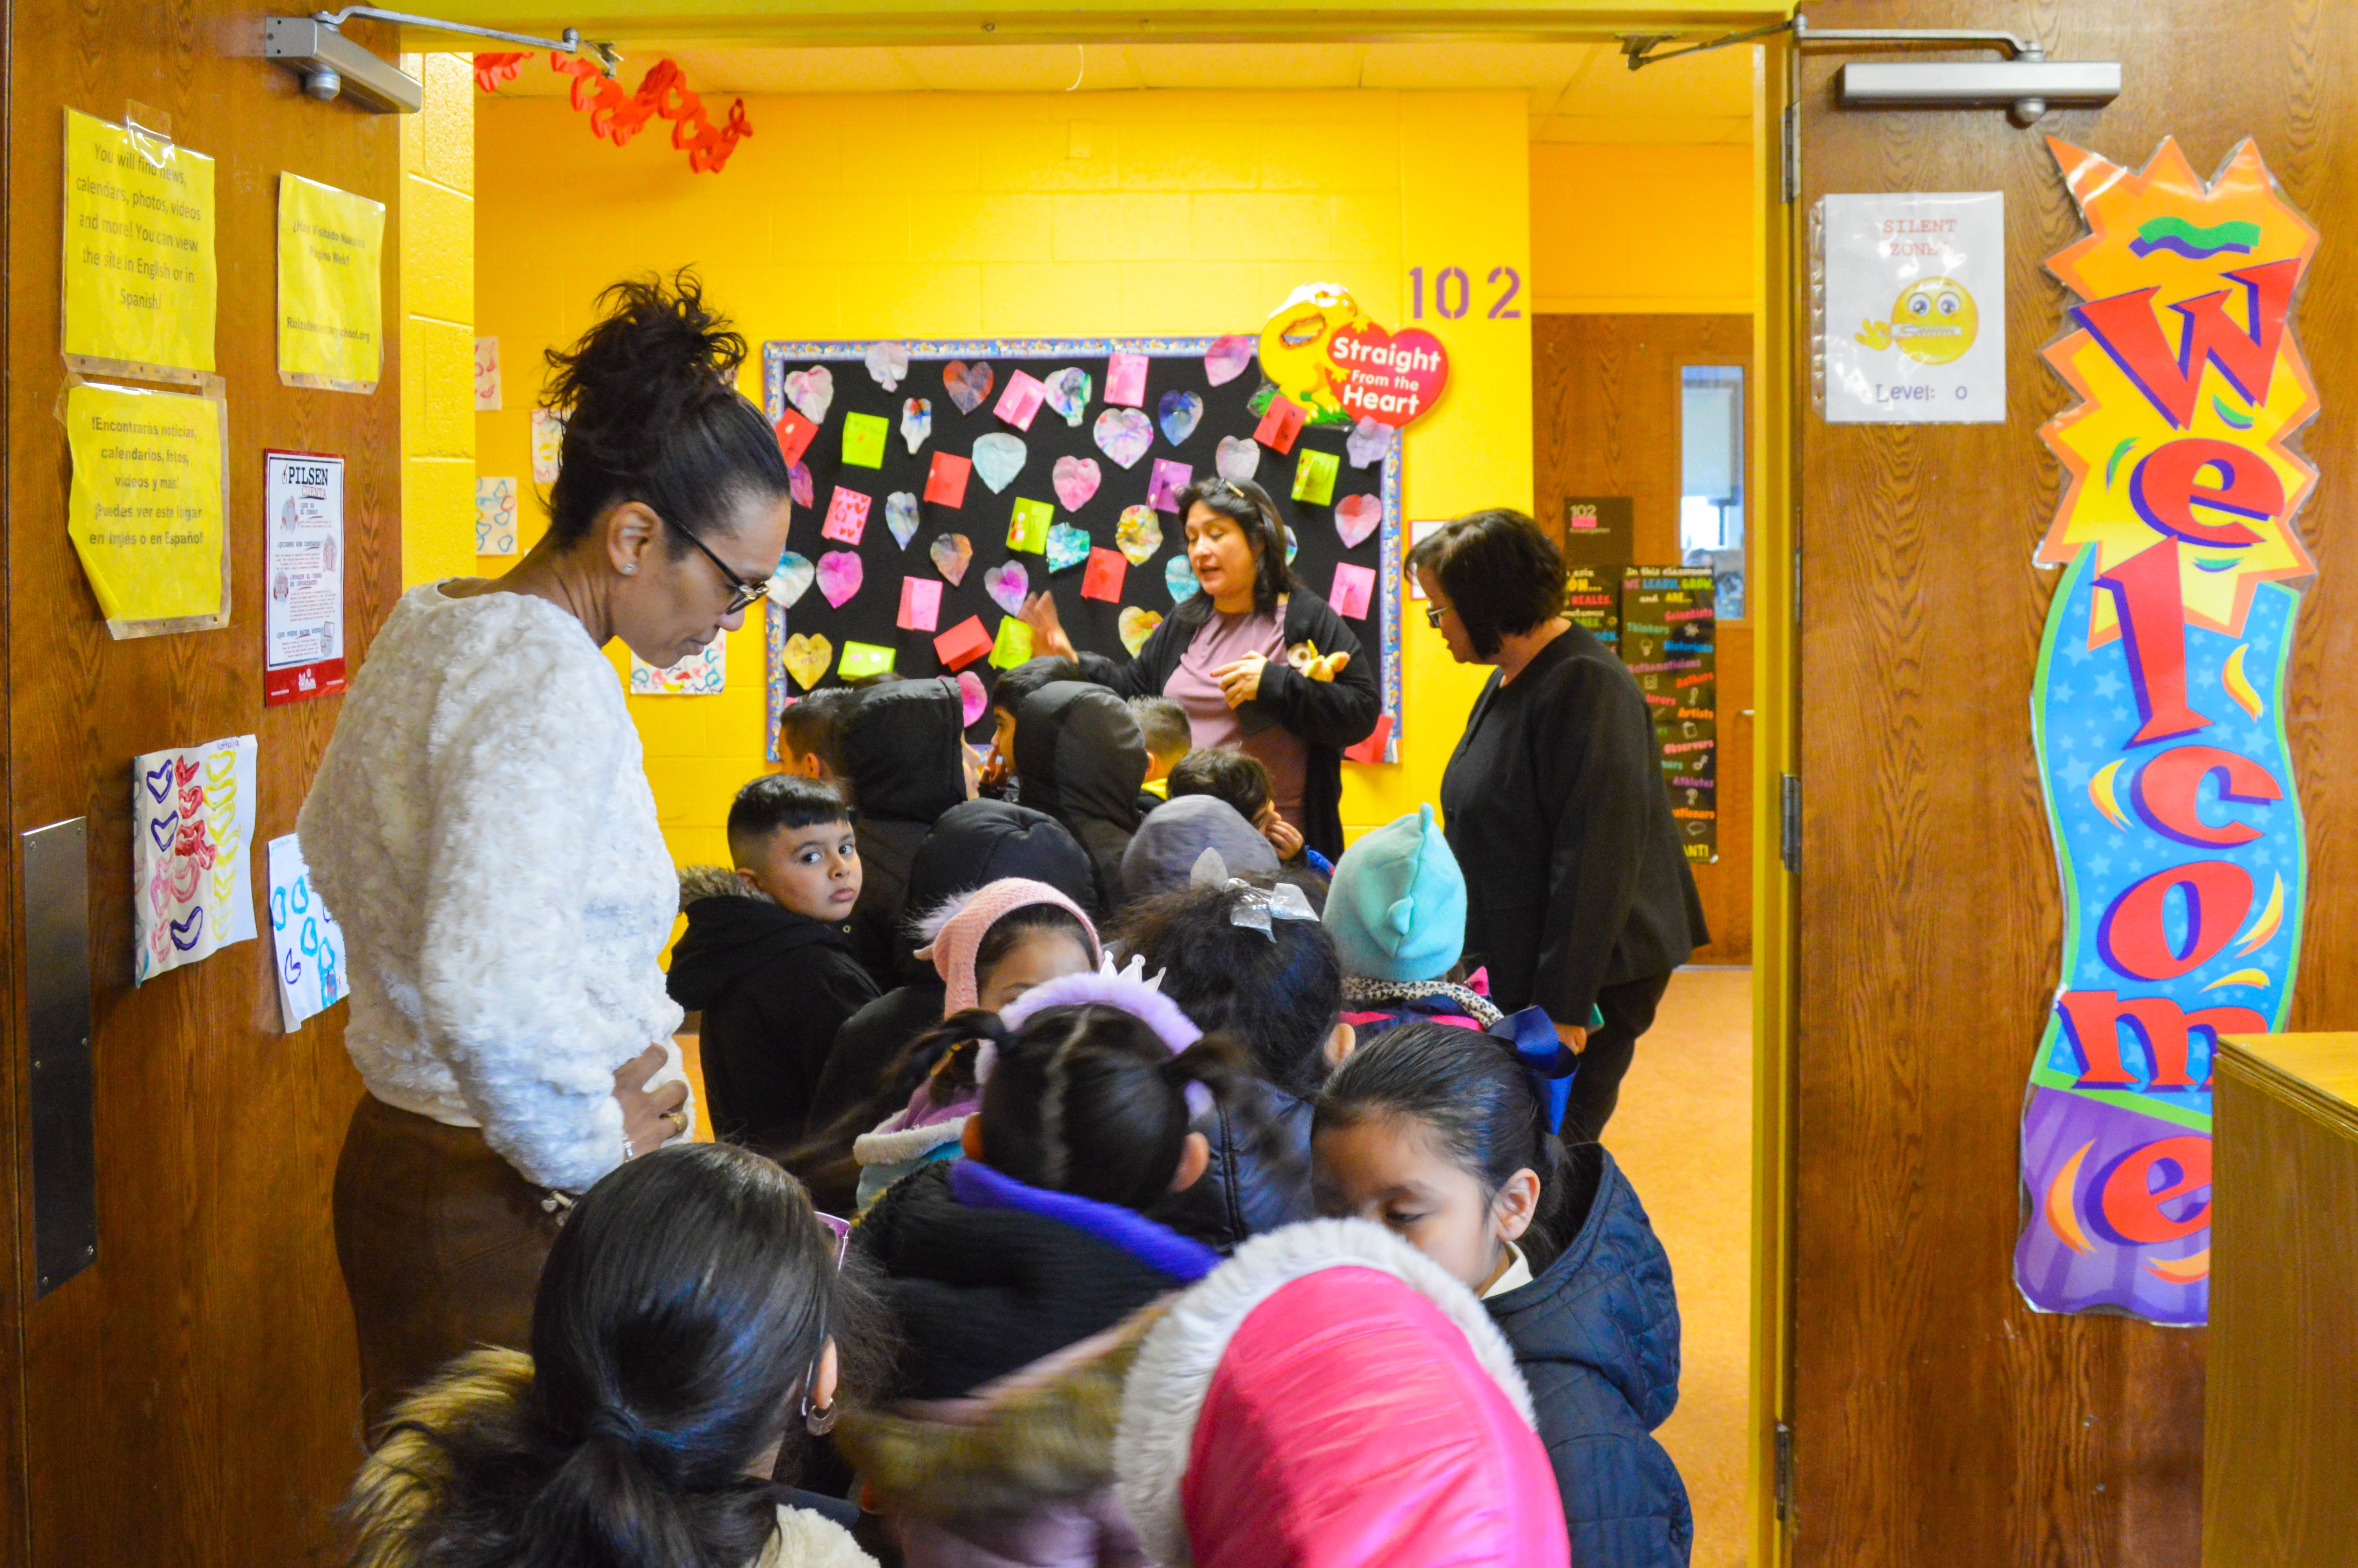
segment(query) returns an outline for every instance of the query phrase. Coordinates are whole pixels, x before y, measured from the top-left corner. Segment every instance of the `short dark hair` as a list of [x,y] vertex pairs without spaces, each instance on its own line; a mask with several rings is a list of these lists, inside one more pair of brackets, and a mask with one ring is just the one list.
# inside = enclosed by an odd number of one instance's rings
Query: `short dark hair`
[[853,822],[856,816],[833,784],[795,773],[763,774],[741,789],[730,808],[727,822],[727,840],[736,865],[746,865],[767,838],[776,832],[838,821]]
[[1202,795],[1223,800],[1249,822],[1256,825],[1272,799],[1272,784],[1266,768],[1258,759],[1222,749],[1200,748],[1190,752],[1171,771],[1168,781],[1169,798]]
[[1443,526],[1416,544],[1408,556],[1409,570],[1429,570],[1439,581],[1480,658],[1496,657],[1504,635],[1533,631],[1563,612],[1567,570],[1561,549],[1530,516],[1506,508],[1477,511]]
[[1077,662],[1059,655],[1044,655],[1023,662],[1001,673],[992,688],[990,706],[1019,717],[1024,701],[1045,686],[1059,681],[1085,679]]
[[[1122,917],[1112,936],[1123,952],[1143,956],[1148,971],[1164,970],[1162,989],[1201,1029],[1232,1033],[1249,1043],[1260,1077],[1304,1099],[1314,1095],[1326,1071],[1322,1049],[1339,1015],[1342,974],[1339,957],[1322,923],[1274,918],[1268,932],[1234,923],[1235,911],[1249,891],[1234,882],[1193,886],[1139,902]],[[1264,888],[1276,879],[1256,879]]]
[[[1183,530],[1195,504],[1200,503],[1242,528],[1259,560],[1254,589],[1254,608],[1262,612],[1273,611],[1280,598],[1294,589],[1294,582],[1287,557],[1286,528],[1277,504],[1268,491],[1252,481],[1234,481],[1215,475],[1195,481],[1177,499],[1176,511]],[[1184,624],[1201,625],[1213,614],[1212,600],[1199,590],[1178,601],[1171,617]]]
[[857,699],[858,692],[850,687],[828,687],[808,693],[784,708],[778,726],[781,753],[818,756],[833,773],[840,774],[844,769],[841,743],[841,723]]
[[1192,729],[1184,708],[1169,697],[1146,696],[1130,698],[1130,706],[1138,722],[1150,757],[1163,757],[1175,752],[1184,752],[1192,745]]

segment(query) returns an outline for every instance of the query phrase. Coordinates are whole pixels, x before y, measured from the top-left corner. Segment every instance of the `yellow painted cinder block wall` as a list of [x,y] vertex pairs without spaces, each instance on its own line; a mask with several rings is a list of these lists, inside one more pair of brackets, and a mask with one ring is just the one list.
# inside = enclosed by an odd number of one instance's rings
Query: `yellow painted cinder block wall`
[[425,103],[420,114],[401,116],[398,234],[402,556],[404,587],[473,572],[473,483],[476,433],[472,410],[472,347],[475,286],[473,81],[469,55],[438,53],[402,57],[402,68],[423,81]]
[[[479,473],[530,480],[528,416],[541,350],[579,334],[602,286],[629,274],[691,263],[757,349],[742,387],[759,397],[758,345],[763,339],[1251,332],[1297,283],[1343,282],[1378,320],[1399,326],[1409,305],[1410,268],[1424,269],[1426,319],[1453,358],[1447,399],[1407,442],[1405,510],[1412,520],[1531,503],[1528,122],[1520,93],[1255,92],[1250,95],[1163,92],[1073,94],[846,96],[749,100],[752,135],[719,174],[693,175],[658,127],[621,149],[598,140],[563,99],[487,97],[476,106],[476,330],[501,339],[505,408],[475,416]],[[728,690],[719,697],[631,698],[668,842],[682,863],[725,855],[722,824],[735,789],[763,770],[763,634],[757,620],[730,639]],[[1345,822],[1361,830],[1437,796],[1440,774],[1485,672],[1454,665],[1412,604],[1406,611],[1402,764],[1346,768]],[[1453,265],[1472,279],[1473,307],[1453,321],[1433,313],[1430,281]],[[1514,317],[1490,317],[1496,268],[1526,280]],[[545,521],[527,498],[523,528],[527,544]]]
[[1752,313],[1756,296],[1754,153],[1749,144],[1596,145],[1541,142],[1531,146],[1531,223],[1534,309],[1549,313]]

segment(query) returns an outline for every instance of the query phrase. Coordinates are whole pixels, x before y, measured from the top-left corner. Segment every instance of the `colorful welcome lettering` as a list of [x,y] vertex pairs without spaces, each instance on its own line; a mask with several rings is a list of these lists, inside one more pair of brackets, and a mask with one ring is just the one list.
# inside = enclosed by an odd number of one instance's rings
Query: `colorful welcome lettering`
[[2280,1028],[2295,980],[2305,881],[2305,840],[2283,725],[2283,691],[2300,592],[2316,569],[2293,524],[2317,474],[2288,444],[2319,406],[2290,324],[2294,299],[2318,236],[2280,194],[2254,145],[2243,143],[2207,187],[2168,138],[2137,173],[2056,140],[2049,143],[2092,232],[2047,264],[2079,299],[2071,331],[2046,356],[2081,400],[2040,431],[2067,470],[2066,491],[2036,559],[2067,568],[2050,610],[2031,704],[2068,917],[2061,983],[2029,1079],[2021,1146],[2028,1215],[2014,1260],[2019,1289],[2039,1311],[2113,1309],[2173,1325],[2207,1320],[2212,1060],[2221,1036]]

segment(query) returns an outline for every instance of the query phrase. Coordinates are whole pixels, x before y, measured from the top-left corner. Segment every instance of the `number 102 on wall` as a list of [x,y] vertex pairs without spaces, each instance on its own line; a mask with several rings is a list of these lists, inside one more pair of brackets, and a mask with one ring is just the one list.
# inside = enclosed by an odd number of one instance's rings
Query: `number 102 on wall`
[[1522,312],[1517,304],[1522,281],[1517,269],[1502,265],[1488,269],[1482,285],[1476,285],[1466,268],[1453,265],[1431,273],[1422,266],[1409,268],[1411,319],[1424,320],[1429,310],[1444,319],[1458,320],[1486,302],[1485,319],[1521,319]]

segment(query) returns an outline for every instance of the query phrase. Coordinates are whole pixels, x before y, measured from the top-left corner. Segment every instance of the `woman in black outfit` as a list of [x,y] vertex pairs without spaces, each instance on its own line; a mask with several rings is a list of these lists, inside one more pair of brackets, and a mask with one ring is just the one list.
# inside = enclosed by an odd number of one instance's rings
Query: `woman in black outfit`
[[[1432,606],[1426,612],[1458,662],[1497,665],[1473,708],[1442,784],[1445,832],[1467,883],[1466,963],[1488,966],[1492,997],[1504,1011],[1541,1005],[1580,1060],[1563,1124],[1567,1141],[1598,1138],[1617,1104],[1618,1086],[1674,969],[1709,937],[1677,832],[1650,716],[1638,684],[1612,650],[1561,614],[1567,574],[1560,550],[1528,515],[1493,509],[1469,514],[1416,545],[1407,563]],[[1601,1028],[1587,1030],[1592,1004],[1603,1013]]]

